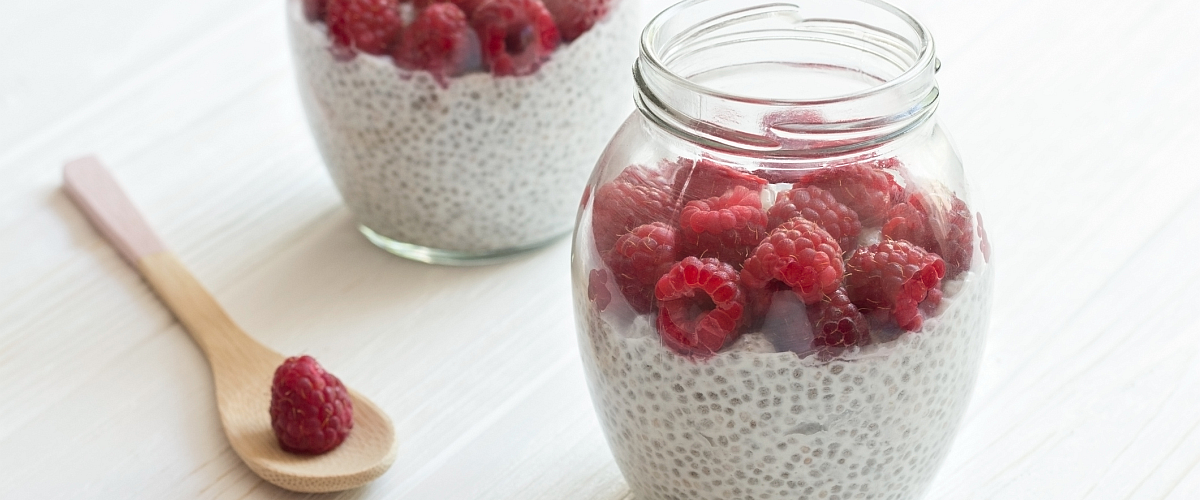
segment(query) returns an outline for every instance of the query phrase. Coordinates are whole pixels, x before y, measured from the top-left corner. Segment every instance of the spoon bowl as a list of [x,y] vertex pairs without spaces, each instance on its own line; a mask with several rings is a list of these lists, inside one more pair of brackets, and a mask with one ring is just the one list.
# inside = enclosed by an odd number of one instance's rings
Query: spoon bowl
[[207,357],[212,371],[219,412],[226,437],[234,450],[250,469],[267,481],[286,489],[301,492],[332,492],[358,487],[382,475],[394,462],[396,454],[394,427],[388,415],[358,392],[348,388],[353,407],[353,429],[342,444],[333,450],[319,455],[293,454],[282,449],[273,433],[269,411],[274,371],[286,359],[282,355],[262,345],[238,327],[216,301],[160,241],[104,167],[91,157],[69,162],[64,169],[64,188],[92,222],[125,259],[134,266],[183,325]]

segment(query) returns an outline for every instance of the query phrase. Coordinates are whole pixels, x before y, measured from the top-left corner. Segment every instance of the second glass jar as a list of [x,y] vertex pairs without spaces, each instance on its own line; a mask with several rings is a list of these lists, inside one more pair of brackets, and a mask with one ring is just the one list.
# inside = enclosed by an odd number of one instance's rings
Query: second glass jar
[[643,499],[915,499],[923,495],[947,451],[974,385],[989,319],[993,271],[983,220],[950,140],[933,115],[938,105],[935,47],[926,29],[906,13],[880,1],[793,0],[756,5],[740,0],[687,0],[663,12],[646,28],[634,73],[638,108],[612,140],[594,171],[577,220],[572,265],[580,346],[593,399],[614,456],[636,496]]
[[618,68],[628,66],[635,56],[640,12],[636,0],[287,0],[287,17],[301,99],[329,173],[364,234],[379,247],[410,259],[443,264],[486,264],[547,244],[570,231],[578,197],[593,163],[628,111],[629,81]]

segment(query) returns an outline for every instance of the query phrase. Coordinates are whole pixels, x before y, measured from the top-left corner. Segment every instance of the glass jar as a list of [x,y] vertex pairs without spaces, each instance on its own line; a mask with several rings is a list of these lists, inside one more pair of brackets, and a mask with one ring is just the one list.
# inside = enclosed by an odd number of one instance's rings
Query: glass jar
[[477,264],[493,262],[546,244],[570,231],[580,192],[593,163],[629,111],[627,102],[632,86],[621,70],[634,60],[640,13],[635,2],[623,0],[287,0],[287,19],[301,97],[314,137],[336,186],[367,238],[380,247],[413,260],[445,264]]
[[824,499],[910,499],[922,497],[949,447],[976,378],[989,320],[993,273],[983,221],[949,137],[933,116],[938,103],[935,50],[928,31],[908,14],[879,0],[790,0],[753,5],[743,0],[685,0],[662,13],[645,29],[634,71],[637,110],[614,137],[596,167],[582,201],[573,242],[572,269],[580,348],[593,400],[613,454],[636,497],[643,499],[819,498]]

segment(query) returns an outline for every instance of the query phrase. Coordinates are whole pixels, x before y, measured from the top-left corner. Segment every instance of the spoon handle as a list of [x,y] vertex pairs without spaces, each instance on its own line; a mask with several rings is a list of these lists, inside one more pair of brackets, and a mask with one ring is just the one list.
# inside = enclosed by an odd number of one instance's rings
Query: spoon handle
[[272,380],[275,370],[284,360],[283,356],[252,339],[239,328],[217,302],[162,243],[107,170],[93,157],[70,161],[64,168],[64,189],[88,218],[131,265],[136,268],[183,325],[203,351],[211,367],[221,422],[233,451],[260,477],[283,488],[300,492],[332,492],[358,487],[377,478],[389,469],[396,457],[395,429],[386,413],[353,389],[349,390],[354,409],[354,433],[337,449],[321,456],[299,456],[283,451],[276,441],[269,412]]
[[64,167],[64,189],[91,222],[120,254],[127,261],[136,267],[138,261],[148,255],[168,251],[164,245],[107,170],[96,158],[91,156],[68,162]]
[[225,371],[219,365],[253,362],[265,355],[267,359],[283,359],[280,355],[271,351],[248,336],[239,328],[209,293],[163,244],[105,167],[95,157],[86,157],[67,163],[64,168],[64,189],[90,221],[132,266],[138,271],[185,327],[204,352],[217,375]]

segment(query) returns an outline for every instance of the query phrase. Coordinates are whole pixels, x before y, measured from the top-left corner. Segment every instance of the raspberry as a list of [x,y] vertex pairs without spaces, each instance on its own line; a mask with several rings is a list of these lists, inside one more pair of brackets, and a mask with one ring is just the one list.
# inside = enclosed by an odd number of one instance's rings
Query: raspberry
[[882,234],[885,238],[908,241],[931,252],[938,254],[945,260],[947,279],[951,279],[970,267],[973,250],[973,223],[970,211],[964,201],[952,195],[949,210],[943,211],[932,205],[926,197],[918,193],[909,196],[908,200],[889,209],[887,219],[882,228]]
[[735,186],[742,186],[751,191],[759,192],[766,185],[766,181],[756,176],[716,162],[706,158],[695,161],[681,158],[672,164],[675,168],[674,183],[674,191],[680,194],[681,204],[696,200],[705,199],[720,196]]
[[883,164],[879,160],[861,163],[836,166],[809,173],[802,177],[797,186],[815,186],[830,191],[836,200],[856,211],[863,225],[875,225],[883,221],[889,208],[892,204],[891,194],[898,186],[888,173],[880,169]]
[[605,260],[610,266],[617,285],[632,308],[639,313],[649,313],[653,307],[654,288],[660,277],[668,271],[676,260],[676,229],[659,222],[640,226],[620,238]]
[[743,317],[745,302],[744,294],[740,286],[738,272],[730,265],[713,258],[698,258],[689,256],[673,266],[656,284],[655,293],[659,308],[657,325],[663,344],[681,354],[702,357],[714,354],[737,338],[738,327]]
[[915,184],[905,166],[895,157],[870,161],[869,164],[873,167],[880,170],[885,169],[895,171],[894,177],[889,176],[890,186],[890,201],[894,204],[899,203],[907,198],[906,189],[895,182],[895,178],[903,179],[909,187]]
[[342,46],[355,48],[363,52],[380,55],[385,54],[393,42],[400,34],[402,26],[398,0],[328,0],[326,7],[326,18],[330,33],[335,43]]
[[814,186],[796,188],[778,193],[775,203],[768,210],[768,227],[773,228],[794,217],[800,216],[822,227],[837,241],[842,249],[850,249],[855,247],[862,228],[857,213],[836,200],[830,192]]
[[813,346],[834,354],[840,349],[867,345],[871,342],[869,322],[850,300],[844,288],[838,288],[835,292],[817,303],[809,306],[807,311],[809,319],[813,325]]
[[342,443],[353,427],[353,411],[352,402],[346,388],[338,378],[328,373],[311,356],[289,357],[276,370],[272,385],[270,411],[272,427],[281,446],[285,451],[304,454],[320,454],[332,450]]
[[465,13],[471,14],[486,0],[450,0],[461,8]]
[[767,217],[761,206],[759,193],[738,185],[719,197],[689,202],[680,214],[681,238],[680,246],[683,254],[704,257],[712,257],[736,266],[741,264],[766,234]]
[[306,19],[313,22],[319,22],[324,21],[326,9],[326,0],[303,0],[303,6]]
[[552,15],[556,22],[564,42],[570,42],[589,30],[593,25],[606,16],[612,5],[613,0],[542,0],[547,9]]
[[592,223],[593,234],[598,250],[602,255],[612,248],[618,238],[635,228],[642,225],[657,222],[671,223],[674,217],[675,201],[671,193],[670,183],[661,170],[635,165],[631,165],[623,170],[616,178],[596,189]]
[[944,243],[941,247],[940,253],[946,262],[948,275],[951,279],[970,267],[973,251],[973,222],[970,211],[965,202],[956,196],[952,196],[950,209],[943,218],[936,219],[936,227],[941,226],[940,232],[944,234]]
[[839,244],[829,233],[812,222],[800,217],[796,217],[785,222],[773,230],[753,251],[743,265],[742,274],[743,283],[752,288],[766,288],[776,281],[781,282],[792,289],[805,304],[814,304],[836,291],[843,281],[844,265]]
[[457,6],[470,18],[476,8],[486,0],[414,0],[413,4],[415,9],[420,10],[437,3],[452,3]]
[[928,214],[915,194],[908,202],[900,203],[890,208],[887,213],[887,220],[882,227],[882,236],[887,239],[904,240],[923,248],[937,252],[937,244],[929,220]]
[[931,288],[928,291],[925,299],[920,303],[920,310],[928,316],[934,314],[941,303],[943,298],[943,291],[939,288]]
[[600,269],[596,269],[589,272],[588,298],[596,304],[598,311],[604,311],[607,306],[611,301],[611,292],[607,289],[608,275],[606,271]]
[[414,21],[403,33],[393,52],[393,58],[402,67],[429,71],[443,87],[448,87],[448,78],[464,73],[468,68],[478,64],[479,54],[479,46],[474,32],[470,27],[466,16],[461,9],[451,2],[433,4],[422,10]]
[[854,304],[865,311],[884,310],[890,311],[891,316],[902,329],[912,331],[920,329],[923,320],[918,307],[929,297],[929,290],[939,289],[932,298],[940,302],[940,283],[946,272],[945,263],[941,257],[904,240],[888,240],[866,247],[860,247],[846,260],[846,291]]
[[550,14],[538,0],[486,0],[476,8],[471,18],[471,22],[481,42],[484,61],[495,76],[522,76],[534,73],[559,44],[560,38],[559,32]]

